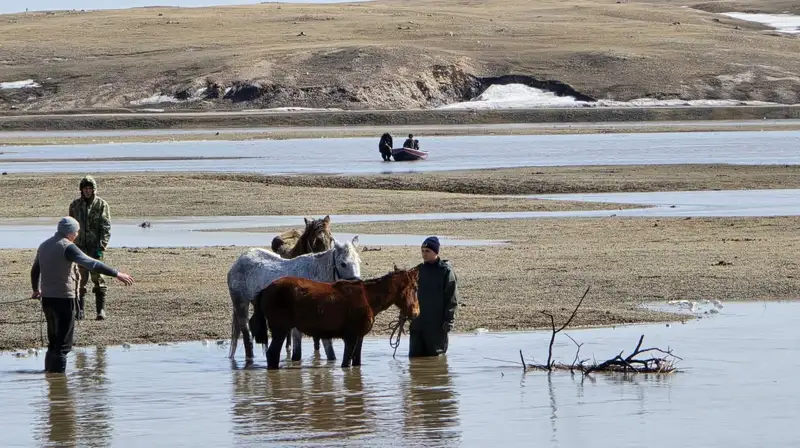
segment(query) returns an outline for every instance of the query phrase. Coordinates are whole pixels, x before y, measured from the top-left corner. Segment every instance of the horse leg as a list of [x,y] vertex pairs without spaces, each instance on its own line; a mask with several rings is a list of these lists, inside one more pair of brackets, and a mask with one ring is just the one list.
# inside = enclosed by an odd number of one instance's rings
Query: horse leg
[[[250,334],[248,321],[247,319],[250,305],[249,301],[246,301],[242,304],[238,304],[236,310],[237,327],[240,329],[246,354],[246,360],[251,360],[254,358],[253,347],[253,341]],[[233,341],[231,343],[233,346]]]
[[344,339],[344,347],[343,358],[341,366],[342,368],[346,368],[350,367],[352,359],[357,342],[357,338],[348,337]]
[[267,361],[268,369],[278,369],[280,362],[280,352],[287,334],[283,332],[273,330],[272,333],[273,338],[271,342],[267,351]]
[[318,352],[320,348],[320,338],[318,337],[313,337],[314,349],[315,352]]
[[249,329],[246,327],[242,327],[241,331],[246,355],[246,360],[252,361],[254,357],[254,346]]
[[291,336],[293,347],[291,359],[293,361],[300,361],[302,357],[302,333],[294,327],[291,331]]
[[289,355],[291,352],[292,346],[292,342],[293,342],[291,337],[287,337],[286,340],[286,344],[285,346],[287,355]]
[[336,360],[335,352],[332,343],[332,339],[326,338],[321,340],[323,341],[322,342],[326,355],[328,361],[332,361]]
[[360,366],[361,364],[361,354],[363,341],[363,337],[359,337],[355,346],[353,358],[353,366]]

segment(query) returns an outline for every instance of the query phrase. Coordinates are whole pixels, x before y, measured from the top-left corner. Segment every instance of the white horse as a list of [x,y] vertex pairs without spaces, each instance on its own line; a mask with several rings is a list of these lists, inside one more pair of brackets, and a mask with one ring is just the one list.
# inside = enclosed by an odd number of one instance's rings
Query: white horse
[[[253,344],[248,326],[248,313],[250,305],[261,291],[273,281],[283,276],[295,276],[323,282],[334,282],[341,279],[360,279],[360,259],[357,248],[359,236],[355,236],[350,242],[340,243],[335,240],[332,248],[323,252],[307,254],[290,259],[285,259],[270,251],[259,248],[251,248],[237,259],[230,268],[227,277],[228,286],[233,306],[231,344],[229,358],[233,359],[237,348],[239,334],[242,334],[247,359],[254,359]],[[302,334],[296,330],[292,331],[293,346],[292,360],[299,360],[301,353],[300,349]],[[324,349],[329,360],[335,359],[331,339],[323,339]]]

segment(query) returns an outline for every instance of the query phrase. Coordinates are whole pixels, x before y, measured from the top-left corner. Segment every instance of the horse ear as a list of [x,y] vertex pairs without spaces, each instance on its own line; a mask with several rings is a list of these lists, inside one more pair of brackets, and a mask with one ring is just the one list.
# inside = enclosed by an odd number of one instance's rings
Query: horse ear
[[309,223],[309,221],[307,217],[306,217],[302,218],[304,219],[304,223],[307,227]]
[[330,217],[331,216],[327,215],[323,218],[323,221],[326,226],[329,225],[330,221]]
[[359,243],[359,237],[357,234],[356,237],[355,235],[351,241],[351,243],[355,246],[357,246]]
[[397,263],[393,263],[393,267],[394,271],[398,271],[399,270],[396,264]]

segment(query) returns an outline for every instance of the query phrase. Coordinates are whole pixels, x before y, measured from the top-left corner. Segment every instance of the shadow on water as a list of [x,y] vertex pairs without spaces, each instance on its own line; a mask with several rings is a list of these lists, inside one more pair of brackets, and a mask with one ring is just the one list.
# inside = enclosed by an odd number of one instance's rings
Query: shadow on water
[[[406,359],[408,339],[403,339],[395,360],[385,338],[366,338],[361,368],[343,369],[312,352],[310,339],[303,339],[305,357],[299,364],[284,359],[282,370],[268,371],[261,351],[252,364],[227,359],[228,346],[212,344],[191,343],[79,349],[70,355],[67,376],[41,374],[42,356],[16,357],[0,352],[0,432],[3,446],[284,446],[288,445],[357,446],[532,446],[574,447],[593,442],[613,441],[614,447],[737,446],[785,446],[793,440],[800,409],[795,405],[798,389],[793,373],[800,369],[800,329],[796,324],[800,303],[727,303],[718,313],[683,323],[572,330],[568,333],[583,344],[582,357],[606,359],[633,348],[642,333],[648,346],[670,347],[685,360],[678,365],[685,372],[671,375],[571,375],[567,372],[523,374],[517,362],[520,348],[529,361],[546,356],[549,331],[453,334],[446,357]],[[555,339],[554,360],[572,361],[576,347],[565,337]]]

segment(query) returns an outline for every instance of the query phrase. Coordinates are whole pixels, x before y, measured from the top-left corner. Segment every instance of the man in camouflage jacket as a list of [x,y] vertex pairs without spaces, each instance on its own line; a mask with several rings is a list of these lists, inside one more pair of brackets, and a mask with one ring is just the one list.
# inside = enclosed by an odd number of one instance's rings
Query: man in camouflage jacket
[[[107,202],[96,195],[97,189],[97,184],[93,177],[87,175],[80,182],[81,197],[71,203],[69,209],[69,215],[77,220],[80,225],[80,231],[75,243],[81,251],[93,258],[101,260],[110,240],[110,210]],[[96,301],[97,320],[102,320],[106,317],[104,309],[106,297],[107,286],[101,274],[80,268],[79,305],[77,315],[78,319],[84,319],[84,304],[86,292],[86,286],[90,276],[94,286],[92,290]]]

